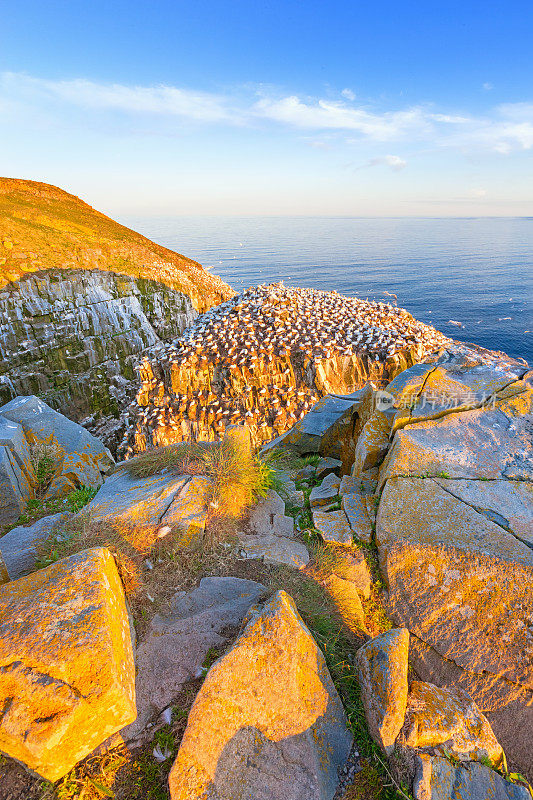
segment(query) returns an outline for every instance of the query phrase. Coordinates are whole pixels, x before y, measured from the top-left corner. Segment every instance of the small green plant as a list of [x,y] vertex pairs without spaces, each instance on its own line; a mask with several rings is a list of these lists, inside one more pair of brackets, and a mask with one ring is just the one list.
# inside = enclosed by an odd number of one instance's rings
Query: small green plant
[[94,498],[97,492],[97,488],[82,486],[67,496],[65,500],[68,510],[74,513],[78,512]]
[[210,647],[208,650],[201,667],[202,674],[205,678],[209,670],[215,661],[219,658],[220,654],[216,648]]
[[176,747],[175,736],[171,726],[166,724],[162,728],[158,729],[154,735],[154,744],[159,747],[160,752],[163,754],[167,754],[168,759],[176,753]]
[[35,477],[37,481],[36,493],[38,497],[42,497],[46,491],[56,473],[59,460],[57,445],[52,442],[39,442],[31,445],[30,450],[30,459],[32,464]]

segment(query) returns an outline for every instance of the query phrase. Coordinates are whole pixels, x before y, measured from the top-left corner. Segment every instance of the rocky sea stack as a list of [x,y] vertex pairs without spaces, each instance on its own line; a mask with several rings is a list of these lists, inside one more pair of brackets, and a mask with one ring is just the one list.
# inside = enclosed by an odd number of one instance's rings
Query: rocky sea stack
[[213,440],[220,437],[228,425],[244,423],[248,426],[256,443],[264,443],[292,428],[320,398],[327,394],[347,394],[372,381],[376,387],[384,385],[397,374],[451,341],[432,327],[417,321],[405,310],[388,304],[344,297],[337,293],[288,287],[274,284],[250,289],[208,311],[170,345],[155,348],[140,365],[141,386],[126,451],[126,456],[149,447],[182,441]]

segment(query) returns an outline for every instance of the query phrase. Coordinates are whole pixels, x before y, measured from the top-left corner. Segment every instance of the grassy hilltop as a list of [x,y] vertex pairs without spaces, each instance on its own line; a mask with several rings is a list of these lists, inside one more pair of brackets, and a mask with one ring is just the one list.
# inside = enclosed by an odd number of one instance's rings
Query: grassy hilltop
[[99,269],[158,281],[189,296],[197,310],[202,312],[212,305],[228,298],[234,294],[230,287],[218,277],[205,271],[200,264],[154,242],[97,211],[77,197],[49,184],[20,179],[0,178],[0,288],[32,272],[54,269]]

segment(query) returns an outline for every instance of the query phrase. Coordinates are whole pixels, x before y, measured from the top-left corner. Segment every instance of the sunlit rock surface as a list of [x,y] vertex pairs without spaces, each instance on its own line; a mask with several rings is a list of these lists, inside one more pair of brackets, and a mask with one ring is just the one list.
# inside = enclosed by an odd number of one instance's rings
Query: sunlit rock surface
[[441,688],[429,683],[414,680],[410,687],[405,735],[405,741],[408,746],[415,748],[432,748],[433,752],[462,761],[489,761],[496,768],[501,766],[503,758],[503,750],[496,738],[488,721],[467,693],[457,688],[451,689]]
[[365,644],[357,651],[356,660],[363,704],[369,731],[372,737],[386,753],[391,754],[395,741],[403,725],[407,703],[408,687],[407,677],[409,644],[409,632],[406,628],[391,630],[376,637]]
[[[80,487],[98,488],[113,467],[114,461],[108,449],[84,428],[53,409],[36,396],[24,396],[15,398],[0,408],[0,524],[15,522],[26,507],[29,500],[34,499],[37,488],[42,489],[42,495],[45,500],[62,498]],[[48,485],[39,486],[34,466],[44,457],[51,468]]]
[[260,800],[332,800],[338,783],[337,769],[344,763],[350,751],[352,740],[347,728],[343,709],[322,655],[298,614],[291,598],[281,590],[262,609],[255,612],[231,650],[212,666],[191,710],[182,743],[169,777],[171,800],[192,800],[209,797],[213,800],[230,800],[237,797],[251,797]]
[[0,751],[20,761],[37,774],[55,782],[111,735],[135,719],[135,673],[130,626],[123,589],[113,557],[108,550],[99,548],[82,552],[23,578],[0,587]]
[[533,416],[532,411],[533,387],[527,365],[502,355],[456,346],[429,366],[420,364],[396,378],[388,388],[392,400],[385,414],[391,422],[389,450],[379,468],[378,507],[375,538],[388,591],[388,611],[396,625],[408,627],[411,637],[411,662],[418,676],[439,686],[466,690],[490,723],[513,768],[532,776],[531,740],[533,728],[533,555],[530,530],[533,517]]

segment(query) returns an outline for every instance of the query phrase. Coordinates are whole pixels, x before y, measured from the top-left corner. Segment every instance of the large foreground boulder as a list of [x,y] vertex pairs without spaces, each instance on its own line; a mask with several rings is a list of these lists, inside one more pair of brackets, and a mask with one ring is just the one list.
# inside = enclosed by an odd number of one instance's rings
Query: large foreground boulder
[[135,673],[130,626],[123,589],[113,557],[107,549],[98,548],[82,552],[26,577],[0,587],[0,751],[24,764],[43,778],[56,781],[111,735],[135,719]]
[[502,479],[501,474],[497,480],[396,477],[387,479],[378,510],[376,533],[382,571],[388,584],[389,612],[396,624],[408,627],[412,636],[412,662],[420,678],[451,688],[457,685],[469,692],[492,726],[514,769],[533,776],[533,761],[531,747],[533,723],[533,550],[530,545],[531,487],[528,482]]
[[337,771],[349,754],[352,742],[341,703],[330,677],[322,655],[298,614],[292,599],[281,590],[261,609],[256,610],[232,649],[213,665],[193,706],[179,752],[169,777],[171,800],[238,800],[243,797],[258,800],[332,800],[338,781]]

